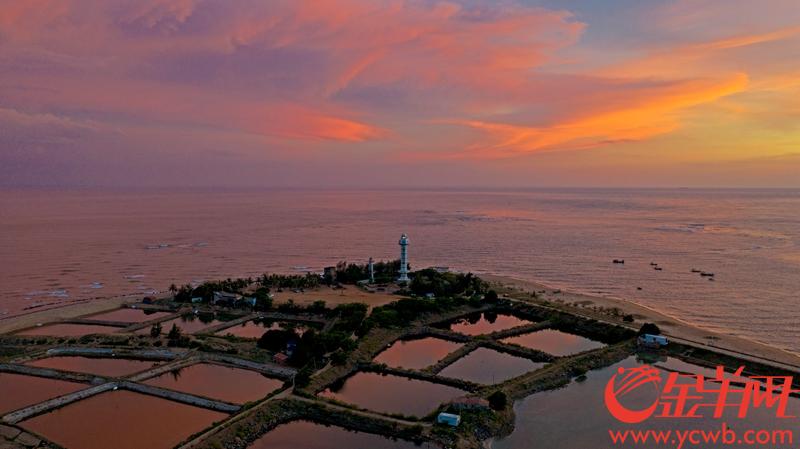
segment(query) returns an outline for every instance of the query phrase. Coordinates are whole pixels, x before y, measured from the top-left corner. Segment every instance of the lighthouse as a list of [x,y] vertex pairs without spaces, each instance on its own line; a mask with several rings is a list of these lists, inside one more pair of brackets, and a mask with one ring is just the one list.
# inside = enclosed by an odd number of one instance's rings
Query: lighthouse
[[372,257],[370,257],[368,263],[369,278],[369,282],[370,284],[374,284],[375,283],[374,272],[374,262]]
[[407,234],[402,234],[402,235],[399,241],[400,249],[400,265],[398,282],[407,282],[410,280],[408,276],[408,250],[409,240]]

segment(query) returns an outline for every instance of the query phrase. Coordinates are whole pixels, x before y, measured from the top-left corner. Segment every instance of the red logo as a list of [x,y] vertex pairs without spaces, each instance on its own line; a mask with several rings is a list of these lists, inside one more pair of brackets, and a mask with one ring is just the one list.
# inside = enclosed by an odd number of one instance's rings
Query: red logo
[[[659,404],[661,377],[659,370],[647,365],[633,368],[619,368],[618,373],[612,376],[605,388],[604,398],[607,409],[619,421],[630,424],[643,422],[654,414]],[[630,410],[620,403],[620,398],[633,391],[650,385],[655,393],[653,403],[649,406],[641,410]]]

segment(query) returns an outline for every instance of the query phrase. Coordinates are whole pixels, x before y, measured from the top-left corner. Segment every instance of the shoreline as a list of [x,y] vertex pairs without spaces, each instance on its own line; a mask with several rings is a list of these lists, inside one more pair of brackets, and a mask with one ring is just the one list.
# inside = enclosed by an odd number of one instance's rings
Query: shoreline
[[577,292],[561,288],[556,288],[538,281],[525,280],[507,276],[484,273],[478,275],[487,281],[517,288],[526,291],[546,291],[540,298],[551,302],[568,304],[578,313],[583,313],[601,319],[608,319],[607,314],[604,318],[590,308],[595,306],[606,309],[618,309],[620,313],[633,315],[636,321],[634,325],[638,327],[644,322],[652,322],[658,325],[664,334],[670,337],[699,345],[710,350],[720,350],[782,364],[789,365],[800,371],[800,355],[785,349],[739,336],[711,331],[653,308],[632,301],[614,297],[608,297]]
[[[743,337],[709,330],[656,309],[627,299],[590,294],[553,286],[536,280],[521,279],[515,277],[484,272],[475,273],[488,282],[525,291],[546,291],[540,298],[557,304],[562,303],[570,306],[570,311],[606,321],[610,317],[591,308],[596,307],[603,309],[618,309],[620,313],[633,315],[637,327],[643,322],[652,322],[658,325],[665,335],[712,350],[728,351],[732,353],[791,366],[800,372],[800,355],[785,349]],[[127,294],[103,299],[97,298],[77,303],[66,304],[47,309],[0,318],[0,334],[6,334],[40,324],[113,310],[126,304],[139,302],[144,296],[139,294]],[[372,307],[387,302],[386,295],[377,295],[365,294],[358,297]],[[296,295],[283,293],[275,296],[279,301]],[[307,292],[301,296],[313,297],[315,293]],[[332,295],[323,299],[336,301]],[[299,301],[304,302],[314,298],[304,298]],[[372,304],[371,299],[378,299],[377,304]]]
[[71,319],[86,315],[94,314],[113,310],[121,307],[126,304],[131,303],[140,302],[144,295],[122,295],[102,299],[97,298],[81,302],[75,302],[42,310],[33,311],[16,315],[0,318],[0,334],[5,334],[32,327],[41,324],[67,319]]

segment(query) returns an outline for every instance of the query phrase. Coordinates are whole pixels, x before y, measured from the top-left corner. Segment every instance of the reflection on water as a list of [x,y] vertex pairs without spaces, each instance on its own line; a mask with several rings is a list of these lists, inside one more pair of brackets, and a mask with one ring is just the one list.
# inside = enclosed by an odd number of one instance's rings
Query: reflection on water
[[392,367],[399,367],[409,369],[421,369],[427,367],[436,363],[448,354],[462,347],[462,344],[431,337],[421,338],[423,339],[404,340],[396,341],[387,349],[381,352],[374,360],[377,363],[383,363]]
[[182,404],[151,396],[143,395],[127,391],[118,390],[91,397],[22,422],[21,426],[42,436],[68,449],[170,449],[182,440],[215,422],[227,418],[225,414]]
[[536,349],[555,356],[566,356],[585,351],[597,349],[605,346],[604,344],[587,338],[551,329],[547,329],[508,338],[501,341],[514,344],[532,349]]
[[[192,334],[213,326],[219,325],[225,322],[217,319],[211,314],[202,314],[198,315],[192,314],[187,314],[161,323],[163,334],[167,334],[175,324],[179,328],[183,334]],[[137,334],[150,334],[150,327],[146,327],[135,332]]]
[[[492,449],[529,449],[533,447],[547,449],[584,449],[592,447],[612,447],[608,431],[630,429],[679,430],[694,429],[719,430],[723,421],[735,430],[743,432],[749,429],[783,429],[796,428],[796,418],[782,419],[775,418],[775,411],[770,409],[750,409],[746,419],[739,419],[736,415],[738,410],[732,407],[727,410],[723,418],[680,419],[652,418],[638,425],[622,425],[611,416],[606,409],[603,398],[604,389],[611,376],[621,367],[633,367],[640,364],[633,356],[619,363],[601,370],[588,372],[585,382],[573,382],[566,388],[534,394],[515,404],[516,422],[515,430],[509,437],[492,442]],[[638,388],[625,396],[627,408],[642,410],[653,402],[652,390]],[[800,399],[791,398],[787,414],[798,416],[800,412]],[[693,368],[686,371],[704,372],[704,368],[691,365],[684,362],[676,363],[670,358],[666,363],[684,368]],[[706,409],[700,411],[701,416],[714,412]],[[691,445],[698,448],[709,448],[718,446]],[[637,447],[634,445],[620,445],[614,447]],[[662,379],[666,379],[666,370],[662,375]]]
[[60,356],[56,357],[50,357],[30,362],[26,365],[75,372],[96,374],[101,376],[118,377],[124,376],[149,369],[159,364],[151,361],[147,361],[124,359],[93,358],[77,356]]
[[88,319],[106,321],[114,321],[134,323],[143,322],[165,317],[171,314],[169,312],[147,311],[140,309],[126,308],[122,308],[113,311],[96,314],[84,317]]
[[440,404],[465,394],[463,390],[430,382],[390,375],[384,375],[373,373],[360,372],[347,379],[342,386],[334,391],[328,389],[322,392],[320,396],[331,398],[354,404],[360,407],[375,411],[386,413],[400,413],[405,415],[424,416],[431,412]]
[[533,323],[510,315],[487,312],[481,313],[480,312],[471,314],[452,323],[449,328],[453,331],[471,336],[491,333]]
[[283,381],[267,377],[257,372],[213,364],[201,363],[163,374],[157,377],[143,382],[149,385],[175,390],[233,403],[240,404],[260,399],[266,396],[283,385]]
[[445,368],[439,374],[445,377],[450,377],[488,385],[495,384],[543,367],[545,363],[540,363],[485,348],[478,348]]
[[216,333],[218,335],[233,335],[241,338],[258,339],[268,330],[277,330],[282,329],[287,330],[291,329],[297,334],[301,336],[311,327],[308,325],[295,322],[283,321],[259,320],[253,320],[224,329]]
[[60,323],[56,324],[51,324],[30,328],[16,333],[16,335],[39,336],[53,336],[76,337],[92,334],[107,334],[120,331],[120,328],[107,326],[77,324]]
[[410,442],[399,440],[392,440],[379,435],[350,431],[337,427],[330,427],[305,421],[295,421],[277,427],[250,445],[247,449],[383,449],[414,449],[427,447],[427,445],[418,446]]
[[9,373],[0,373],[0,413],[4,413],[22,408],[59,396],[74,392],[89,387],[86,385],[77,383]]

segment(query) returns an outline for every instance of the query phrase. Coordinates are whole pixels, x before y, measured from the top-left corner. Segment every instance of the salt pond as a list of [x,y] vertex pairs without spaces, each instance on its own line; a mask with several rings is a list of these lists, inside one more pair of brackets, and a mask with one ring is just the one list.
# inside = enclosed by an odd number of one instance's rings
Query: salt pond
[[345,448],[356,449],[415,449],[428,446],[424,445],[419,446],[411,442],[390,439],[379,435],[349,431],[339,427],[327,426],[305,421],[296,421],[281,425],[269,432],[249,446],[248,449],[341,449]]
[[[225,323],[226,322],[217,319],[210,315],[208,316],[190,314],[162,322],[161,321],[162,333],[166,334],[170,331],[173,325],[175,325],[180,328],[182,333],[187,334],[192,334],[207,328]],[[150,327],[146,327],[135,332],[138,334],[149,334],[151,329]]]
[[605,346],[604,344],[584,337],[551,329],[546,329],[512,337],[503,340],[501,342],[515,344],[532,349],[536,349],[555,356],[567,356],[582,352],[601,348]]
[[322,392],[320,396],[332,398],[353,404],[374,411],[386,413],[397,413],[416,416],[424,416],[433,411],[440,404],[465,394],[463,390],[448,386],[435,383],[392,375],[384,375],[368,372],[359,372],[345,380],[341,388],[332,390],[328,389]]
[[530,321],[524,320],[511,315],[503,314],[498,314],[491,312],[486,312],[482,313],[478,312],[452,322],[448,327],[452,331],[472,336],[486,334],[524,325],[534,324]]
[[112,321],[134,323],[138,323],[157,319],[172,315],[168,312],[154,311],[152,312],[141,309],[127,308],[122,308],[107,312],[100,313],[84,317],[84,318],[88,319],[104,321]]
[[282,329],[286,330],[290,329],[295,331],[300,336],[313,326],[295,322],[281,321],[265,321],[253,320],[218,331],[215,335],[231,335],[243,338],[256,339],[260,338],[266,331]]
[[92,334],[107,334],[117,332],[122,328],[109,326],[77,324],[61,323],[55,324],[48,324],[27,329],[16,333],[16,335],[31,336],[53,336],[76,337]]
[[387,349],[378,354],[374,360],[377,363],[383,363],[392,367],[399,367],[409,369],[421,369],[427,367],[436,363],[450,353],[462,347],[462,344],[431,337],[409,340],[400,340],[395,342]]
[[52,441],[68,449],[170,449],[187,437],[228,416],[224,414],[163,399],[121,390],[103,393],[71,404],[20,423],[22,427],[39,434]]
[[124,376],[149,369],[156,365],[157,362],[125,359],[94,358],[78,356],[57,356],[36,360],[26,363],[26,365],[38,367],[55,369],[75,372],[96,374],[101,376],[118,377]]
[[514,356],[486,348],[478,348],[447,367],[438,374],[442,376],[460,379],[482,384],[495,384],[543,367],[545,363],[534,362],[528,359]]
[[257,372],[248,370],[213,364],[202,363],[166,373],[144,382],[149,385],[160,387],[220,400],[233,403],[240,404],[260,399],[282,386],[284,382],[280,380],[267,377]]
[[5,413],[16,410],[50,399],[83,389],[88,388],[88,385],[72,382],[8,373],[0,373],[0,413]]

